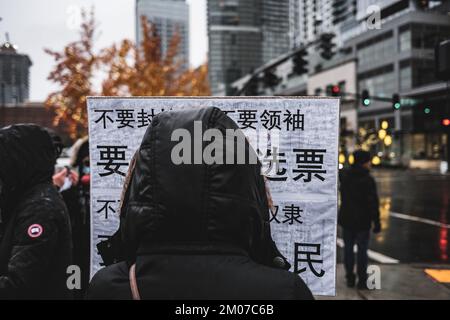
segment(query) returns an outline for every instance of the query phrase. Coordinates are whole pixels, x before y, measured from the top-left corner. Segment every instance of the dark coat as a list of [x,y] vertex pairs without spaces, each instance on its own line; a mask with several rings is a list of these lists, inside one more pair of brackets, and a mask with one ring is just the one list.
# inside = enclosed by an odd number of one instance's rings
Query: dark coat
[[69,217],[64,202],[52,183],[52,175],[54,171],[55,157],[55,151],[49,135],[44,129],[34,125],[16,125],[0,129],[0,177],[2,188],[0,204],[2,221],[0,227],[0,299],[32,298],[47,299],[45,298],[64,299],[70,295],[66,285],[66,269],[71,263],[71,255],[72,243]]
[[372,223],[375,227],[380,225],[379,208],[379,202],[376,184],[368,169],[358,166],[353,166],[349,169],[341,171],[340,176],[340,186],[341,204],[339,212],[339,224],[344,228],[353,231],[366,231],[371,229]]
[[[138,287],[143,299],[312,299],[312,294],[298,275],[275,267],[274,258],[281,256],[270,235],[269,213],[264,181],[260,169],[260,164],[185,164],[175,165],[171,159],[171,150],[179,141],[171,141],[171,135],[174,129],[185,128],[193,135],[194,121],[202,121],[203,132],[210,128],[217,128],[225,135],[225,129],[237,129],[236,124],[218,108],[200,108],[176,112],[162,112],[154,118],[143,139],[137,154],[135,167],[131,174],[131,179],[122,202],[120,231],[125,248],[126,262],[117,263],[100,270],[92,279],[88,293],[90,299],[131,299],[128,272],[129,265],[135,261]],[[246,152],[254,152],[246,141]]]

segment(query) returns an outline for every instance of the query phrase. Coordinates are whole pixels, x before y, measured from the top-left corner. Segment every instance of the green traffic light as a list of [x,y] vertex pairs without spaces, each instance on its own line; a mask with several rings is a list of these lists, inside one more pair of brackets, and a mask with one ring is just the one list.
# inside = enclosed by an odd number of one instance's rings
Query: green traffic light
[[424,113],[427,114],[429,114],[431,111],[431,109],[427,107],[424,109]]
[[366,106],[368,106],[370,103],[370,99],[367,98],[363,100],[363,104]]
[[394,108],[396,109],[400,109],[401,106],[400,103],[399,104],[398,102],[394,104]]

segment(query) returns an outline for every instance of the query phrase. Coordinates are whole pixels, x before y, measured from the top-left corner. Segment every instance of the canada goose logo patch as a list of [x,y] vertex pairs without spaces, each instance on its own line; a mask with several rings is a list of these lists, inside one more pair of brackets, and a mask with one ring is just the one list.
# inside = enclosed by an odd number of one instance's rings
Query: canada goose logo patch
[[39,224],[33,224],[29,226],[28,231],[28,235],[32,238],[36,238],[40,236],[43,232],[43,227]]

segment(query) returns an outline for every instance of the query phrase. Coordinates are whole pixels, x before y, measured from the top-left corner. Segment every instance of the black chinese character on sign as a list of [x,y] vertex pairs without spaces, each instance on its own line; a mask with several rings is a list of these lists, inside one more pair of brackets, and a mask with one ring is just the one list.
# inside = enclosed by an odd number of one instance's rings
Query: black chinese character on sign
[[288,109],[284,114],[284,118],[283,122],[286,123],[286,129],[287,131],[304,130],[304,114],[299,114],[300,110],[297,110],[296,113],[291,113]]
[[221,110],[227,115],[228,115],[235,112],[235,110]]
[[[322,264],[324,259],[315,259],[314,257],[321,257],[320,248],[321,244],[299,243],[295,243],[294,258],[294,273],[303,273],[307,269],[306,267],[300,268],[300,263],[305,262],[307,263],[309,268],[316,277],[322,277],[326,272],[322,269],[319,271],[316,270],[313,264],[315,263]],[[313,250],[309,250],[310,247]]]
[[256,120],[256,116],[257,110],[238,110],[239,114],[239,119],[237,122],[241,125],[241,129],[251,128],[253,129],[257,129],[253,125],[259,121]]
[[138,129],[139,128],[144,127],[149,125],[151,122],[154,116],[155,116],[154,109],[150,109],[152,110],[148,113],[143,109],[141,109],[137,114]]
[[284,215],[286,218],[287,219],[283,220],[283,223],[287,223],[291,225],[295,223],[294,222],[301,224],[304,223],[300,220],[299,220],[301,217],[301,213],[304,211],[299,207],[292,204],[288,206],[284,206],[283,211]]
[[277,219],[278,209],[279,211],[279,206],[275,205],[274,204],[273,209],[271,207],[270,210],[271,217],[269,221],[270,222],[271,222],[275,220],[276,223],[281,223],[280,220]]
[[296,180],[303,178],[303,182],[310,182],[312,178],[312,175],[323,182],[326,179],[321,175],[327,173],[323,168],[324,153],[326,153],[326,149],[292,149],[296,154],[296,162],[297,168],[293,169],[293,173],[298,174],[293,178]]
[[274,128],[281,129],[280,124],[281,126],[281,111],[273,110],[264,110],[264,111],[260,116],[263,127],[268,130],[272,130]]
[[117,116],[116,120],[118,123],[119,124],[117,128],[122,128],[127,127],[134,128],[132,124],[134,121],[135,123],[134,114],[134,110],[130,109],[118,109],[117,112]]
[[[101,240],[103,239],[104,240],[97,244],[97,254],[101,255],[100,254],[99,252],[100,250],[99,246],[104,248],[107,247],[109,248],[110,247],[110,243],[109,242],[112,237],[112,235],[98,235],[97,238]],[[98,263],[101,265],[99,266],[104,266],[109,265],[113,263],[115,263],[115,261],[114,260],[104,256],[102,257],[105,261]]]
[[129,164],[125,160],[125,151],[127,148],[127,146],[96,146],[100,151],[100,161],[96,163],[99,166],[104,166],[104,172],[98,174],[102,177],[107,176],[115,173],[125,177],[125,172],[120,171],[120,166],[126,166]]
[[[287,169],[281,165],[286,163],[285,154],[284,152],[277,152],[277,148],[273,147],[274,152],[270,149],[267,150],[267,156],[262,159],[262,163],[267,163],[267,169],[265,173],[267,174],[267,179],[271,181],[286,181],[287,179],[286,172],[287,174]],[[274,168],[275,170],[275,174],[270,174]]]
[[116,203],[116,200],[97,200],[98,203],[102,203],[104,205],[97,211],[95,212],[100,213],[104,213],[105,217],[105,219],[108,219],[109,211],[113,212],[114,213],[116,212],[114,208],[111,205],[111,203]]
[[107,127],[107,123],[108,121],[112,123],[114,122],[113,119],[107,114],[113,112],[113,110],[94,110],[94,112],[97,112],[102,113],[100,117],[96,120],[95,119],[95,123],[102,121],[103,129],[106,129]]

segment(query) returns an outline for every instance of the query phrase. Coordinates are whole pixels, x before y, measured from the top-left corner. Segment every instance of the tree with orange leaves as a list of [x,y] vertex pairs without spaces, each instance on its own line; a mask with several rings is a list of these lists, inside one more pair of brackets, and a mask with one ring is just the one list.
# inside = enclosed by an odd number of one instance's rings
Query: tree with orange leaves
[[58,91],[50,94],[46,99],[45,103],[48,108],[54,109],[55,113],[54,125],[58,125],[61,121],[66,124],[68,132],[71,138],[79,137],[85,133],[87,129],[86,97],[95,93],[92,90],[92,84],[93,74],[99,63],[99,57],[93,51],[93,39],[95,31],[95,21],[93,11],[89,15],[84,12],[82,14],[83,21],[81,25],[80,39],[67,45],[62,52],[53,51],[45,48],[45,52],[51,55],[57,63],[53,71],[49,74],[48,79],[60,85],[61,89]]
[[106,71],[107,76],[102,82],[100,94],[106,96],[199,96],[210,95],[208,80],[208,69],[206,64],[194,69],[183,69],[183,61],[177,58],[180,41],[179,33],[175,33],[164,56],[161,52],[161,43],[155,26],[149,23],[145,17],[141,18],[143,33],[143,41],[139,44],[135,44],[129,40],[123,40],[119,46],[114,45],[97,53],[93,53],[93,39],[96,25],[93,13],[89,15],[83,13],[83,21],[81,27],[81,39],[67,45],[62,53],[52,51],[47,49],[46,52],[52,55],[57,63],[56,68],[49,74],[49,79],[61,85],[61,90],[50,94],[46,101],[48,107],[56,111],[55,125],[62,121],[67,124],[68,132],[72,138],[78,137],[86,133],[87,127],[86,96],[97,94],[92,88],[92,82],[95,72],[101,69]]
[[113,46],[105,51],[103,60],[109,68],[108,77],[103,83],[101,92],[105,95],[117,95],[128,94],[134,96],[189,96],[210,95],[207,77],[207,68],[206,64],[194,70],[183,70],[182,66],[184,61],[177,59],[178,49],[181,40],[178,32],[172,37],[165,55],[161,54],[160,38],[154,25],[149,24],[145,17],[141,17],[143,40],[139,45],[134,45],[128,40],[124,40],[119,47]]

